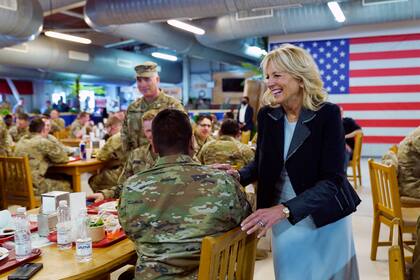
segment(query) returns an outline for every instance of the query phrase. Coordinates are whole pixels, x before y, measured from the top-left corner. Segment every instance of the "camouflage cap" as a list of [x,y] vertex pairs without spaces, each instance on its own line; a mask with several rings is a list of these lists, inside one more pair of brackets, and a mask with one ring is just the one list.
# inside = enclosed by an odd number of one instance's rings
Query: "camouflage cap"
[[137,77],[152,77],[157,75],[158,71],[158,66],[156,63],[149,61],[147,61],[143,63],[138,65],[134,68],[136,72]]

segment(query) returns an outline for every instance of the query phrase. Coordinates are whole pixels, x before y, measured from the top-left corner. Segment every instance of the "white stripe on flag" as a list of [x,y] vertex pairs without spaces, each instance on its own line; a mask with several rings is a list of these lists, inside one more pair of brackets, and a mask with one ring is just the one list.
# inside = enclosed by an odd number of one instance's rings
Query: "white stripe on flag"
[[362,156],[368,157],[368,156],[372,157],[373,156],[378,157],[382,157],[388,150],[393,144],[372,143],[363,143],[362,146]]
[[350,53],[358,53],[373,52],[392,51],[407,50],[420,49],[420,43],[419,39],[414,41],[401,41],[389,42],[377,43],[355,44],[351,44],[350,42]]
[[385,94],[328,94],[328,100],[333,103],[379,103],[377,102],[384,103],[407,102],[420,102],[420,93],[400,93],[402,94],[394,93],[389,93]]
[[415,85],[420,84],[420,75],[414,75],[410,76],[409,75],[405,76],[397,76],[375,77],[366,77],[364,78],[360,77],[354,78],[350,78],[350,86],[368,86],[379,85],[383,86],[392,85],[390,86],[397,85]]
[[401,119],[409,119],[418,118],[419,115],[420,117],[420,110],[383,110],[379,111],[345,111],[345,115],[346,117],[350,117],[354,119],[396,119],[394,120]]
[[420,58],[405,58],[403,59],[391,59],[369,60],[352,60],[350,61],[349,66],[350,70],[356,70],[377,69],[398,68],[419,67],[420,63]]
[[363,134],[366,136],[405,136],[415,129],[415,127],[367,127],[363,127]]

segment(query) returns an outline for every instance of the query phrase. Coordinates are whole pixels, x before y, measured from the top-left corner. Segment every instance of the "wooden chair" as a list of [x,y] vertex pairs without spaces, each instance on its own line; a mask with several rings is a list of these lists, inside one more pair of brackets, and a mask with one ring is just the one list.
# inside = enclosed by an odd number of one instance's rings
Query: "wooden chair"
[[388,249],[389,273],[389,279],[396,280],[400,280],[409,279],[408,275],[411,274],[407,270],[411,265],[411,258],[405,258],[404,253],[404,245],[402,241],[401,221],[399,219],[395,218],[392,222],[391,230],[393,233],[392,246]]
[[362,147],[363,133],[359,132],[355,134],[354,140],[355,144],[354,147],[352,159],[349,162],[348,166],[352,168],[352,174],[348,176],[350,180],[354,181],[354,187],[357,188],[359,184],[360,186],[362,185],[361,172],[361,164],[360,166],[361,154]]
[[17,204],[18,205],[25,206],[30,209],[40,206],[40,199],[36,199],[33,189],[31,172],[27,156],[23,157],[0,157],[0,173],[2,176],[1,185],[1,189],[3,201],[3,208],[7,208],[8,206]]
[[247,131],[243,131],[241,135],[241,143],[245,144],[249,144],[248,143],[250,140],[251,135],[251,131],[249,130]]
[[393,145],[388,149],[391,151],[396,154],[398,154],[398,146],[397,145]]
[[[390,166],[380,163],[374,162],[373,159],[369,159],[368,163],[371,183],[374,215],[371,249],[371,260],[376,260],[377,250],[378,246],[390,246],[391,244],[393,232],[390,231],[389,241],[379,241],[379,235],[381,223],[391,228],[393,219],[397,218],[401,220],[401,227],[402,233],[414,233],[416,229],[416,224],[417,218],[420,214],[420,208],[401,208],[396,171],[394,166]],[[415,243],[411,240],[409,241],[404,241],[405,244],[412,245]]]
[[63,129],[55,132],[52,134],[58,139],[65,139],[69,137],[69,130],[66,128]]
[[248,235],[240,229],[240,226],[216,237],[205,237],[202,242],[199,271],[198,276],[198,280],[213,280],[217,279],[230,280],[236,279],[247,280],[253,280],[256,251],[256,247],[257,243],[256,234]]

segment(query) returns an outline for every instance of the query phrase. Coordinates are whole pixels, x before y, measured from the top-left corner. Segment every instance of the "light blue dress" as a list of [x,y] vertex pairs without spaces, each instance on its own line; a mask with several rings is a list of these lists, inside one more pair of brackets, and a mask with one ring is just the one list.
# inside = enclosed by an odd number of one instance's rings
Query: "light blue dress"
[[[351,218],[348,216],[338,221],[317,229],[310,215],[295,225],[291,225],[288,220],[284,220],[274,225],[272,229],[273,236],[272,245],[275,274],[277,280],[296,280],[300,279],[311,280],[324,280],[335,279],[340,280],[355,279],[359,279],[358,269],[353,240],[351,222]],[[277,185],[278,189],[281,193],[279,203],[288,201],[296,196],[285,168],[284,167],[280,179]],[[286,157],[292,138],[296,123],[289,123],[285,116],[285,124],[284,159]]]

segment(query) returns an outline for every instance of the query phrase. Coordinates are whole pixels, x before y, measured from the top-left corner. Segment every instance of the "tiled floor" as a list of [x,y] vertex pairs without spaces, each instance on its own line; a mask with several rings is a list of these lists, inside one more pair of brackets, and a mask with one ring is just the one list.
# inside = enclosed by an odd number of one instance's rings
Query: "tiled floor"
[[[372,220],[372,203],[370,187],[369,175],[368,171],[367,158],[362,158],[362,182],[363,186],[358,188],[358,192],[362,200],[357,212],[352,215],[353,232],[359,268],[360,279],[373,280],[383,280],[388,279],[388,254],[387,247],[383,247],[378,249],[377,261],[371,261],[370,258],[371,234]],[[275,279],[273,269],[272,258],[270,257],[267,259],[256,262],[254,278],[256,280],[270,280]],[[387,227],[382,227],[381,237],[385,239],[387,236],[388,231]]]
[[[383,247],[378,249],[377,261],[371,261],[370,258],[371,233],[372,221],[372,203],[370,187],[369,175],[368,171],[367,158],[362,158],[362,182],[363,186],[358,188],[358,192],[362,200],[357,212],[352,215],[353,232],[359,268],[360,279],[373,280],[383,280],[388,279],[388,262],[387,247]],[[267,259],[256,262],[254,278],[256,280],[275,280],[274,276],[273,265],[271,255]],[[384,239],[387,237],[388,231],[387,227],[382,227],[381,237]],[[263,240],[260,246],[267,247],[267,240]],[[120,273],[113,273],[112,279],[116,279],[116,276]]]

